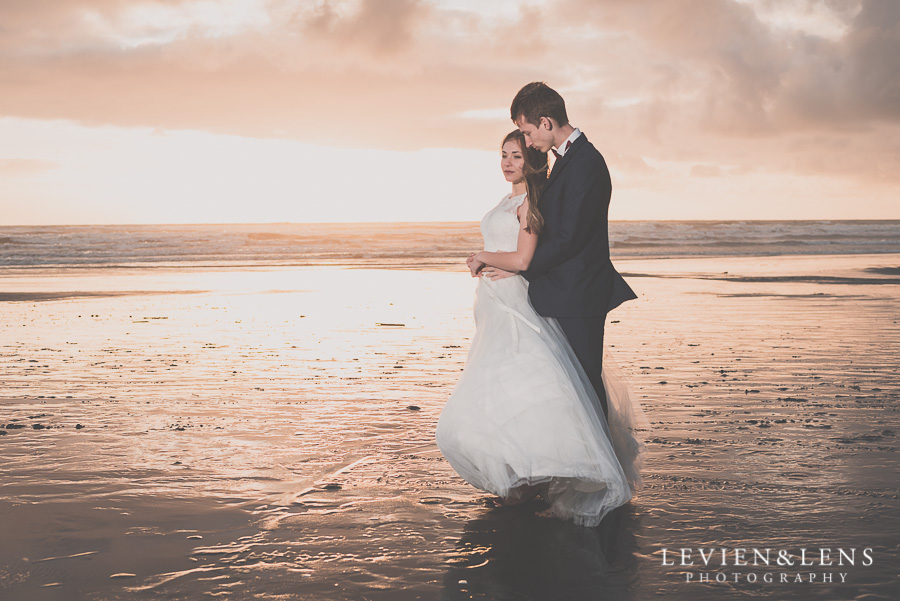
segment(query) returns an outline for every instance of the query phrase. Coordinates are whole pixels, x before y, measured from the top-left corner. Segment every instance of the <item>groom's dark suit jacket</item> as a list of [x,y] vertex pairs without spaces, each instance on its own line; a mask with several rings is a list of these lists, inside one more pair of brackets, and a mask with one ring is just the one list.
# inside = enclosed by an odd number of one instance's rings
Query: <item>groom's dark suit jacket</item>
[[609,252],[608,225],[608,208],[611,196],[611,182],[608,169],[602,156],[582,133],[553,167],[539,204],[544,220],[544,227],[528,270],[521,273],[529,282],[529,297],[536,312],[547,317],[601,317],[623,302],[638,297],[612,265]]

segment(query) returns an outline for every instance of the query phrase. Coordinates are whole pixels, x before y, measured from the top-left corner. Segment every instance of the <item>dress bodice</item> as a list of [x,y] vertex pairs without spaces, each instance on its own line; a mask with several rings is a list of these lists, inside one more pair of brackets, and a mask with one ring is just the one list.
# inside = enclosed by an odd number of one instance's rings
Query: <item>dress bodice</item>
[[506,252],[513,252],[517,250],[518,238],[520,226],[517,215],[518,208],[524,202],[526,195],[522,194],[515,196],[509,194],[503,198],[497,206],[486,214],[481,222],[480,227],[484,240],[484,250],[491,252],[501,251]]

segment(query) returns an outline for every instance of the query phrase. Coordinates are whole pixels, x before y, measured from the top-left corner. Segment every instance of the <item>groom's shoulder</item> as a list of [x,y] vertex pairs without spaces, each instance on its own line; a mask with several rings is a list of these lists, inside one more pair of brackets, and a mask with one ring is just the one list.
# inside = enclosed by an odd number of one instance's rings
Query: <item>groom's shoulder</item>
[[605,160],[601,153],[596,148],[586,135],[582,134],[578,139],[582,139],[581,150],[573,155],[573,159],[577,157],[579,162],[582,162],[587,165],[597,166],[601,165],[605,166]]

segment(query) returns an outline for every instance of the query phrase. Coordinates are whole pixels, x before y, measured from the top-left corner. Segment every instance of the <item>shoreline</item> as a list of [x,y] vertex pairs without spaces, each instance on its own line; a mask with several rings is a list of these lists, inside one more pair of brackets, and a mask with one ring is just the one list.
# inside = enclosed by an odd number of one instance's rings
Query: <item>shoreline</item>
[[[457,254],[414,255],[402,254],[379,254],[363,257],[324,256],[301,259],[237,261],[138,261],[119,263],[56,263],[36,265],[0,265],[0,278],[9,273],[14,275],[31,272],[64,274],[68,270],[75,272],[87,270],[205,270],[315,268],[345,267],[349,268],[426,269],[435,267],[458,266],[459,261],[465,262],[467,254],[461,251]],[[615,263],[621,261],[664,261],[750,259],[772,259],[776,258],[793,259],[823,257],[850,257],[870,258],[900,255],[900,250],[886,250],[882,252],[833,252],[783,253],[779,252],[741,253],[689,253],[645,254],[611,253],[611,260]]]
[[[214,275],[327,273],[333,270],[343,271],[465,273],[464,256],[457,259],[435,261],[425,258],[386,264],[382,262],[337,261],[328,263],[215,265],[193,264],[153,264],[148,268],[132,265],[105,265],[27,268],[0,268],[0,281],[4,281],[6,290],[0,293],[0,303],[48,302],[90,298],[163,295],[171,294],[194,295],[242,292],[233,286],[221,286],[222,280]],[[851,286],[858,285],[900,285],[900,253],[842,254],[823,255],[715,256],[663,257],[614,257],[614,264],[624,278],[696,279],[714,281],[754,283],[798,283]],[[251,286],[253,292],[290,293],[298,291],[269,276],[271,287],[266,290]],[[200,287],[184,280],[192,275],[205,276],[208,286]],[[144,286],[147,282],[156,285],[167,276],[171,286],[154,288]],[[95,289],[61,288],[67,281],[78,286],[84,284]],[[117,285],[116,281],[134,281],[137,286],[128,289]],[[869,263],[868,268],[856,269],[854,264]]]

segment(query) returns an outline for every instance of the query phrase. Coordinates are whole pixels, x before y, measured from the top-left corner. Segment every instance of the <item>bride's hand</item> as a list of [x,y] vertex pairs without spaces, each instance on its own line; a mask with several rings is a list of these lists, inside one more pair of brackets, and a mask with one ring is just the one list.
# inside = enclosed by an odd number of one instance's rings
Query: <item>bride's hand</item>
[[476,255],[474,253],[469,255],[467,259],[467,265],[470,270],[472,277],[478,277],[480,271],[484,268],[485,264],[475,258]]

